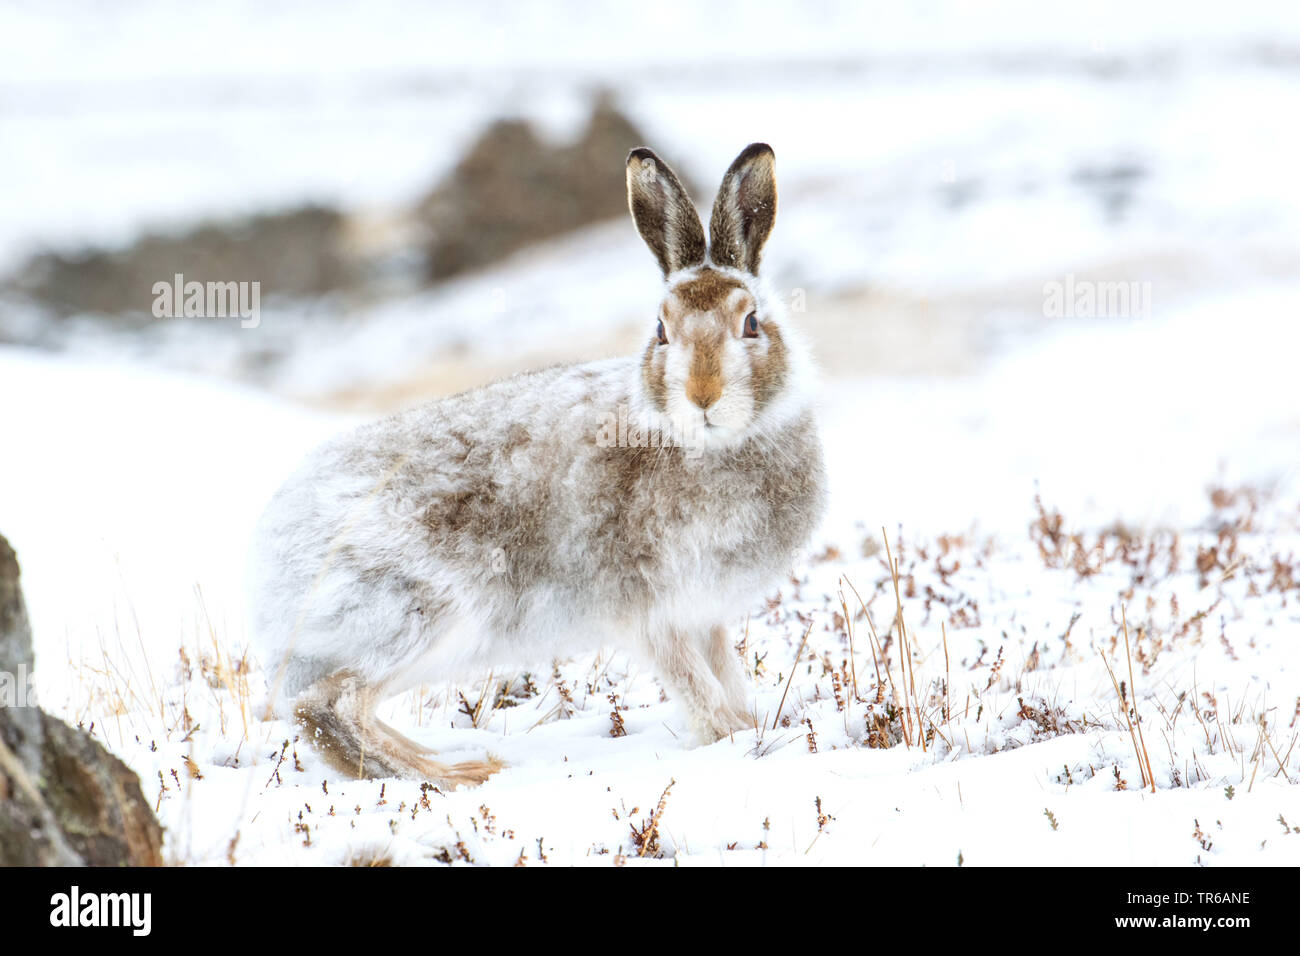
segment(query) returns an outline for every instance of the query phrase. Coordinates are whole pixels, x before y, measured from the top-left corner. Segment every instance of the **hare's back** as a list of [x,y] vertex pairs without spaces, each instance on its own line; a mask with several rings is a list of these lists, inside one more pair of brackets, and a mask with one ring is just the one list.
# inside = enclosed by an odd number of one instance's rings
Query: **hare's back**
[[314,526],[310,532],[318,536],[345,532],[348,539],[362,539],[361,551],[390,558],[400,552],[412,563],[434,551],[440,561],[480,568],[484,561],[500,566],[499,553],[546,546],[545,531],[582,504],[602,422],[626,402],[627,363],[620,361],[556,367],[508,379],[404,411],[356,430],[319,450],[283,494],[299,500],[296,515]]

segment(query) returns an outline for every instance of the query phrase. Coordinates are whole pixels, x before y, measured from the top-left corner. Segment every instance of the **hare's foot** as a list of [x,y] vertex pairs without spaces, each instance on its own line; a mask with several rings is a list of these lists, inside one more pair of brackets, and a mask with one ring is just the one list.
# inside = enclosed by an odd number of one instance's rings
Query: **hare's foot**
[[382,751],[381,761],[395,772],[387,775],[427,781],[449,788],[479,785],[506,765],[491,755],[480,761],[465,761],[453,764],[446,764],[426,758],[435,751],[414,741],[380,721],[373,718],[373,725],[379,732]]
[[490,755],[484,760],[445,764],[399,748],[390,748],[380,753],[367,756],[362,766],[362,772],[355,775],[370,779],[397,778],[427,782],[444,789],[453,789],[480,785],[506,765]]
[[381,733],[398,741],[412,752],[419,754],[431,754],[435,752],[432,748],[424,746],[409,738],[377,718],[372,718],[372,723]]
[[756,729],[756,718],[752,715],[724,706],[718,712],[708,715],[705,719],[694,724],[693,728],[700,741],[706,744],[731,738],[737,734]]
[[505,767],[504,763],[489,754],[483,761],[465,761],[454,764],[432,764],[437,772],[425,779],[453,788],[464,786],[476,786],[482,784],[491,776]]
[[700,742],[708,744],[753,727],[753,721],[745,712],[744,693],[729,693],[717,677],[699,642],[677,630],[671,629],[649,638],[650,651],[659,674],[684,707],[691,729]]
[[377,687],[367,684],[350,671],[340,671],[311,686],[294,703],[295,718],[306,737],[334,769],[353,777],[376,779],[394,777],[426,781],[449,788],[479,784],[505,765],[490,756],[485,760],[445,764],[427,758],[431,750],[411,740],[373,717],[373,706],[380,695]]

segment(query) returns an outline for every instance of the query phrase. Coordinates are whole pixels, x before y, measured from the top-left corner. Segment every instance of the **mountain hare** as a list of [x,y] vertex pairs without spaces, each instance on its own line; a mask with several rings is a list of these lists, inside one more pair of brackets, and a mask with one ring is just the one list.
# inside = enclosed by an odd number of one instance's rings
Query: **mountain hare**
[[822,517],[826,498],[822,450],[812,411],[813,370],[807,349],[756,277],[777,207],[773,152],[765,143],[746,147],[727,171],[713,207],[708,245],[698,215],[674,172],[647,148],[633,149],[627,160],[628,201],[636,227],[657,260],[667,283],[640,356],[531,372],[399,413],[334,440],[314,452],[272,500],[258,527],[252,565],[253,628],[267,670],[272,706],[293,718],[336,769],[361,777],[406,776],[451,786],[480,782],[502,765],[493,760],[445,765],[373,716],[376,703],[419,684],[613,646],[642,654],[684,706],[693,731],[706,743],[753,725],[743,672],[728,632],[779,581]]

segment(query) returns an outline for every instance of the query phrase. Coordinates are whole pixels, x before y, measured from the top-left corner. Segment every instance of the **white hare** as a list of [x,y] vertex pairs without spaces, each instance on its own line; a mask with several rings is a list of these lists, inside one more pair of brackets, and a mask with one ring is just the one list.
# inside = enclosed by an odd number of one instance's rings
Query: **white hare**
[[407,776],[451,786],[479,782],[501,766],[495,760],[447,765],[373,717],[377,702],[414,686],[497,667],[542,662],[610,646],[642,654],[684,706],[697,737],[707,743],[750,725],[745,678],[727,631],[781,579],[823,515],[826,495],[822,450],[812,411],[813,370],[807,349],[756,276],[776,213],[774,154],[765,143],[746,147],[726,172],[713,208],[708,245],[697,213],[674,172],[647,148],[633,150],[627,160],[628,200],[635,225],[657,259],[667,284],[641,355],[528,373],[402,412],[331,441],[315,452],[273,498],[258,527],[252,563],[252,621],[275,706],[294,719],[336,768],[359,777]]

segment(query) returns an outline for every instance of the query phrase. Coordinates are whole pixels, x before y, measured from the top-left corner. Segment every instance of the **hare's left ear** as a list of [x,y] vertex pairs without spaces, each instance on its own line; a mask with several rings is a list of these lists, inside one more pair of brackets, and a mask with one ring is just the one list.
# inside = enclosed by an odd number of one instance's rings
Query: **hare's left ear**
[[629,208],[638,231],[656,258],[665,277],[676,271],[702,264],[706,253],[704,231],[697,212],[686,191],[672,169],[648,148],[640,147],[631,151],[627,160],[627,187]]
[[713,207],[710,224],[710,258],[715,265],[730,267],[757,275],[764,245],[774,224],[777,201],[773,151],[766,143],[754,143],[745,148],[735,160],[724,177]]

